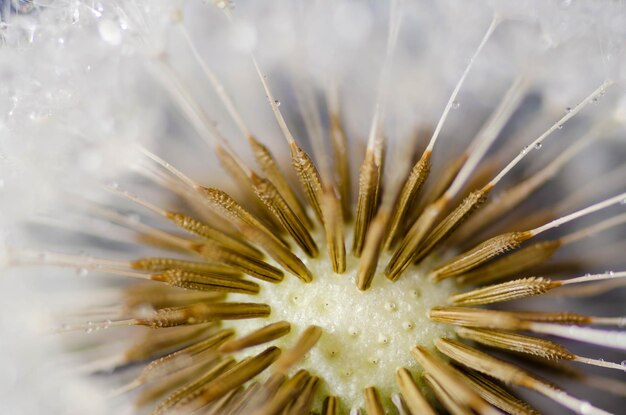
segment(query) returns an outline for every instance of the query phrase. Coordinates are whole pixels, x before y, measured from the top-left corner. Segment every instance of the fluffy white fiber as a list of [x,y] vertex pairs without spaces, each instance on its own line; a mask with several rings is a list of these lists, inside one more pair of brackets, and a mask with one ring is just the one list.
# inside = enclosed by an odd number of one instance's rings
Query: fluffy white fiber
[[[200,54],[223,81],[251,130],[269,144],[275,143],[275,154],[286,164],[287,147],[280,145],[281,136],[248,56],[254,51],[295,133],[303,142],[307,139],[293,90],[294,82],[304,83],[318,91],[334,79],[340,87],[345,124],[356,149],[363,145],[370,126],[385,52],[390,8],[388,2],[351,0],[331,1],[240,1],[227,5],[198,0],[172,1],[2,0],[0,8],[0,265],[8,249],[71,249],[79,253],[84,241],[50,227],[34,227],[28,223],[55,218],[71,223],[67,212],[78,197],[99,193],[101,184],[125,183],[139,158],[136,143],[157,151],[205,184],[231,185],[204,142],[184,118],[160,82],[158,61],[166,59],[227,138],[249,158],[243,138],[217,99],[179,30],[180,18],[196,43]],[[612,112],[621,99],[623,121],[626,89],[626,6],[620,1],[545,0],[505,1],[397,1],[403,16],[396,53],[383,86],[387,102],[385,132],[391,143],[390,154],[398,154],[417,125],[435,125],[453,88],[495,13],[504,19],[471,72],[443,132],[440,155],[455,154],[466,145],[513,80],[521,72],[528,76],[545,113],[527,127],[529,139],[608,78],[618,84],[569,127],[569,134]],[[93,414],[106,413],[108,401],[95,381],[86,382],[67,372],[56,336],[49,334],[53,311],[71,310],[73,302],[87,304],[90,298],[74,298],[64,290],[77,284],[67,271],[42,269],[3,269],[0,274],[0,412],[10,414],[73,413]],[[598,155],[586,161],[587,172],[599,171],[602,164],[623,161],[625,144],[622,139],[606,148],[593,148]],[[563,175],[564,194],[586,175],[574,166]],[[219,6],[229,7],[235,20],[231,26]],[[556,145],[538,156],[547,160],[559,151]]]

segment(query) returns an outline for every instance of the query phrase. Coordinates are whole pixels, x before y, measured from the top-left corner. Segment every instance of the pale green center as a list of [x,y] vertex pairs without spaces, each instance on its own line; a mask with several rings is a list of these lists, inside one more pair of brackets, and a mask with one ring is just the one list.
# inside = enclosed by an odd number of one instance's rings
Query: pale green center
[[[314,275],[313,282],[306,284],[294,276],[288,274],[281,284],[262,284],[262,290],[258,296],[253,297],[253,301],[267,303],[273,310],[268,319],[230,322],[228,326],[236,329],[238,335],[243,335],[266,324],[283,320],[291,323],[292,329],[289,334],[274,343],[284,349],[289,348],[308,325],[317,325],[323,329],[322,337],[300,366],[323,379],[325,392],[338,396],[347,407],[363,405],[363,388],[375,385],[386,398],[397,390],[395,382],[395,371],[400,367],[416,368],[416,364],[410,353],[410,349],[417,344],[431,346],[436,338],[451,334],[448,326],[431,322],[426,315],[432,306],[445,304],[454,287],[453,282],[432,283],[418,267],[409,268],[394,284],[384,277],[384,268],[390,258],[388,254],[382,254],[371,288],[364,292],[358,290],[355,283],[358,260],[347,253],[347,271],[341,275],[334,274],[324,243],[320,243],[320,257],[312,259],[299,255]],[[242,301],[251,301],[249,296],[232,296]],[[246,351],[244,354],[262,350],[263,346]]]

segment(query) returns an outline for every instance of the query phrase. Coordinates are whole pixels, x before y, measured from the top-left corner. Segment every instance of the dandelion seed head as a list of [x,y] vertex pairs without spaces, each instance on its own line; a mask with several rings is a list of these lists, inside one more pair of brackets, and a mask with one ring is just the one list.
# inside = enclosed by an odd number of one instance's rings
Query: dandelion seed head
[[[29,377],[51,356],[67,356],[53,339],[41,344],[37,333],[61,311],[87,312],[62,327],[62,331],[79,328],[66,342],[87,352],[82,358],[112,383],[119,381],[115,368],[152,360],[199,339],[132,360],[128,357],[180,333],[191,336],[205,316],[229,309],[193,308],[165,314],[158,301],[162,293],[189,296],[192,300],[167,299],[184,306],[207,300],[205,288],[259,290],[258,295],[228,293],[218,301],[262,304],[234,312],[263,315],[241,320],[218,319],[221,330],[234,329],[223,341],[239,341],[272,323],[290,322],[290,331],[270,341],[228,354],[238,360],[256,355],[261,361],[268,345],[281,347],[283,356],[251,380],[271,382],[284,366],[294,383],[301,368],[310,388],[320,379],[315,408],[329,394],[339,398],[341,409],[386,407],[410,398],[397,368],[406,367],[433,406],[446,408],[443,389],[469,411],[483,412],[482,399],[464,399],[474,372],[467,371],[455,345],[441,340],[470,332],[446,306],[459,291],[472,301],[538,293],[522,280],[509,291],[474,292],[450,278],[436,283],[428,275],[511,222],[524,224],[543,208],[555,206],[550,220],[614,195],[617,190],[603,183],[604,193],[580,192],[580,187],[619,163],[623,147],[615,137],[624,132],[624,7],[575,0],[549,3],[492,1],[462,7],[457,1],[366,3],[349,0],[333,3],[196,1],[111,3],[74,0],[53,5],[22,1],[6,15],[6,2],[1,3],[0,95],[0,148],[0,265],[17,260],[11,250],[57,248],[75,253],[68,258],[55,253],[26,256],[41,268],[0,281],[3,303],[12,313],[0,319],[0,331],[13,341],[0,343],[1,385],[10,385],[8,410],[17,413],[55,412],[59,408],[91,413],[112,403],[93,382],[70,379],[60,392],[50,391],[51,374]],[[351,252],[355,219],[339,221],[347,251],[345,272],[337,273],[329,239],[333,196],[341,194],[335,172],[324,171],[331,149],[327,93],[337,87],[339,118],[348,141],[348,159],[354,194],[362,189],[358,179],[376,107],[382,102],[381,123],[374,138],[387,142],[380,180],[384,185],[370,221],[390,206],[386,194],[402,184],[450,98],[451,110],[433,153],[433,169],[400,233],[405,238],[424,207],[438,198],[434,188],[488,118],[517,75],[526,78],[528,94],[479,168],[523,154],[525,158],[499,185],[487,204],[507,199],[509,189],[522,178],[533,177],[605,116],[617,125],[565,165],[539,194],[513,208],[503,222],[489,221],[482,234],[467,232],[407,269],[393,284],[386,274],[394,252],[382,249],[368,289],[357,289],[359,267],[368,256]],[[228,93],[250,132],[271,150],[315,227],[298,234],[310,233],[319,253],[310,257],[277,217],[248,186],[255,174],[266,179],[245,136],[218,95]],[[246,252],[243,276],[232,278],[232,258],[218,281],[170,270],[129,269],[129,258],[160,256],[192,268],[208,264],[198,253],[213,255],[221,245],[198,246],[195,238],[149,214],[166,209],[195,210],[192,218],[236,235],[236,254]],[[253,53],[274,96],[269,100],[282,113],[297,142],[321,174],[324,194],[320,216],[302,191],[281,133],[249,54]],[[248,216],[241,225],[232,210],[219,219],[186,187],[138,151],[136,143],[146,147],[203,186],[222,189],[271,230],[261,234]],[[577,312],[615,316],[621,314],[613,302],[569,301],[555,289],[553,297],[516,303],[528,310],[560,310],[573,303]],[[595,414],[604,399],[572,387],[561,393],[539,384],[536,390],[578,412]],[[616,87],[602,92],[572,121],[558,123],[554,135],[529,146],[530,139],[576,108],[581,99],[605,80],[616,80]],[[577,354],[582,340],[599,339],[607,332],[575,327],[534,324],[522,327],[575,339]],[[619,224],[593,242],[565,248],[561,258],[582,259],[598,241],[610,241],[615,251],[622,247]],[[495,14],[502,20],[474,63],[457,97],[449,97]],[[495,324],[519,324],[518,317],[482,308],[469,317]],[[187,381],[205,360],[185,354],[172,367]],[[456,360],[464,395],[447,392],[453,382],[436,368]],[[387,59],[389,28],[396,5],[401,11],[398,43]],[[138,215],[130,197],[119,198],[130,187],[155,209]],[[232,156],[231,175],[217,166],[225,161],[214,153],[218,146]],[[41,401],[20,398],[20,384],[29,384]],[[141,331],[145,327],[120,327],[131,323],[154,327],[176,323],[185,327]],[[573,229],[585,231],[598,218],[585,216]],[[221,84],[210,86],[202,62],[214,71]],[[432,310],[453,315],[451,325],[431,317]],[[568,224],[545,236],[548,240],[573,231]],[[199,123],[189,122],[196,106],[208,116]],[[503,339],[490,325],[480,339]],[[608,248],[599,266],[614,269]],[[548,277],[573,277],[566,266]],[[263,277],[284,278],[280,283],[263,281],[256,266],[261,266]],[[612,317],[601,322],[623,327],[623,319]],[[609,283],[620,284],[619,262]],[[439,221],[460,202],[454,200],[440,214]],[[316,123],[313,107],[320,113],[319,132],[310,126]],[[349,208],[352,217],[359,215],[356,198]],[[295,347],[308,333],[311,346]],[[617,360],[608,352],[594,363]],[[241,168],[245,179],[232,174],[232,166]],[[290,253],[303,263],[295,271]],[[572,196],[568,205],[550,202]],[[282,252],[277,236],[290,243]],[[168,280],[186,289],[164,286],[163,281]],[[610,341],[619,346],[623,340],[618,333]],[[313,281],[304,284],[302,267]],[[322,330],[317,341],[311,327]],[[103,183],[116,192],[102,192]]]
[[[305,361],[312,373],[325,379],[329,393],[345,397],[347,402],[363,405],[362,389],[374,383],[382,394],[390,395],[395,387],[394,372],[400,367],[417,368],[407,352],[416,344],[432,345],[435,338],[452,334],[449,327],[432,323],[427,316],[427,311],[434,306],[446,302],[455,284],[451,281],[446,281],[442,284],[424,284],[425,275],[418,267],[410,271],[412,276],[388,287],[381,265],[371,288],[363,293],[355,288],[357,261],[354,257],[348,262],[346,272],[340,275],[333,273],[330,261],[327,257],[306,259],[305,263],[316,278],[311,283],[304,285],[296,279],[287,279],[278,285],[266,284],[258,295],[258,301],[272,306],[272,313],[266,323],[288,321],[292,324],[291,333],[275,343],[286,347],[296,339],[308,325],[314,324],[322,328],[324,332],[316,347],[309,353]],[[225,324],[242,332],[251,332],[259,325],[256,321],[239,321]],[[418,286],[422,293],[422,298],[416,302],[413,293]],[[249,350],[260,352],[264,347],[258,346]],[[345,381],[346,373],[350,373],[350,382]],[[245,301],[245,296],[234,296],[241,301]],[[388,254],[383,256],[382,265],[385,261]]]

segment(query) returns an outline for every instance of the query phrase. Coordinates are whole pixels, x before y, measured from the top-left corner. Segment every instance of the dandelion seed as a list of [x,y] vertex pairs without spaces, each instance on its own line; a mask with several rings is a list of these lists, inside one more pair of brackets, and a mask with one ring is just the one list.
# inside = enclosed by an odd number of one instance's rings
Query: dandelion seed
[[[536,413],[542,402],[524,402],[510,386],[527,388],[578,414],[606,415],[594,397],[576,389],[565,391],[541,378],[548,371],[558,384],[572,370],[560,364],[569,361],[582,369],[573,377],[581,384],[624,395],[625,382],[609,377],[626,367],[602,354],[603,347],[626,351],[626,319],[616,308],[607,316],[584,309],[543,311],[540,300],[524,311],[528,298],[587,298],[626,285],[626,271],[613,265],[583,269],[571,247],[598,252],[589,239],[609,235],[626,224],[626,215],[615,207],[626,203],[622,169],[611,170],[594,185],[585,166],[592,152],[615,147],[624,127],[614,81],[576,72],[559,77],[558,87],[571,83],[572,96],[553,104],[546,73],[549,59],[571,63],[559,51],[571,45],[553,33],[535,33],[546,24],[489,9],[491,21],[472,20],[452,46],[421,48],[426,63],[437,62],[428,82],[420,81],[419,95],[410,91],[423,65],[403,67],[414,53],[413,42],[434,42],[440,32],[418,37],[410,19],[424,12],[401,0],[391,1],[382,43],[374,39],[373,13],[358,6],[307,4],[297,9],[308,23],[290,29],[290,6],[283,5],[275,20],[242,21],[247,13],[222,0],[200,9],[192,0],[184,4],[154,6],[75,3],[65,17],[73,29],[33,39],[72,54],[79,34],[93,34],[84,42],[142,62],[142,82],[167,113],[153,132],[141,113],[154,105],[120,107],[100,131],[90,124],[90,100],[77,102],[86,121],[73,118],[75,110],[32,102],[32,108],[21,108],[29,93],[13,91],[7,129],[18,119],[35,130],[45,127],[51,136],[103,136],[105,141],[127,130],[142,135],[168,135],[167,139],[139,146],[128,145],[106,158],[107,144],[97,143],[83,152],[70,144],[72,160],[95,178],[56,181],[66,188],[63,207],[33,221],[44,245],[57,236],[53,252],[2,246],[2,261],[13,268],[73,269],[88,290],[86,308],[70,302],[57,331],[90,333],[73,355],[86,360],[82,372],[108,371],[116,397],[137,390],[136,406],[153,413],[268,414],[411,413]],[[356,42],[346,29],[322,26],[321,33],[309,33],[322,22],[345,23],[335,12],[342,7],[367,16],[368,60],[350,63]],[[544,37],[560,47],[546,50],[534,45],[523,59],[501,45],[522,28],[526,36]],[[243,29],[255,36],[230,64],[221,34]],[[108,81],[97,60],[81,62],[77,86]],[[563,196],[555,182],[582,170],[575,193]],[[427,141],[402,146],[397,137],[419,129],[433,132]],[[10,2],[16,13],[56,13],[32,2]],[[544,124],[540,134],[527,137],[526,112]],[[460,69],[445,60],[457,48],[470,57]],[[206,148],[223,168],[219,173],[207,174]],[[545,95],[545,107],[532,108],[526,103],[531,95]],[[557,204],[534,194],[543,187],[553,189]],[[118,76],[127,100],[135,86]],[[127,152],[132,153],[119,170],[111,166]],[[82,234],[82,239],[60,238],[67,230]],[[593,345],[593,353],[578,353],[579,344]],[[442,106],[435,120],[424,108]],[[507,65],[498,65],[494,52],[506,55]],[[289,89],[281,83],[283,73],[294,81]],[[557,264],[557,252],[575,264]],[[138,371],[132,376],[118,376],[121,368]],[[588,375],[589,365],[609,374]],[[124,126],[125,117],[141,120],[136,125]],[[574,13],[568,1],[558,13]],[[430,89],[437,89],[447,100],[435,99]],[[207,12],[212,24],[197,25]],[[76,245],[90,253],[69,254]],[[591,222],[580,228],[572,227],[582,218]],[[456,136],[474,135],[468,145]],[[500,308],[473,308],[502,302]],[[372,95],[350,92],[356,86]],[[437,22],[450,35],[458,32]],[[356,136],[367,136],[361,149]],[[490,116],[476,115],[488,106]],[[64,77],[60,65],[53,76]],[[40,142],[44,153],[55,152]]]

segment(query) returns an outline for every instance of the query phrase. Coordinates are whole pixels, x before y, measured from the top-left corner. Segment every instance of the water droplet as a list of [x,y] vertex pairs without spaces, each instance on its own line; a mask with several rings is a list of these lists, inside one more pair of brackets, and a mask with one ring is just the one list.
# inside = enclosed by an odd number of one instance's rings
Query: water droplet
[[537,151],[538,150],[542,148],[542,144],[543,143],[539,142],[535,144],[534,147]]
[[520,153],[523,155],[524,155],[528,152],[528,148],[527,146],[523,148]]
[[624,199],[620,201],[621,206],[622,205],[626,205],[626,199]]
[[101,38],[107,43],[114,45],[119,45],[122,40],[122,34],[119,25],[114,22],[110,20],[102,20],[98,26],[98,30]]
[[595,98],[592,98],[591,102],[594,104],[597,104],[598,102],[598,97],[593,97]]
[[87,268],[79,268],[76,270],[76,274],[81,277],[84,277],[88,275],[89,271]]
[[559,130],[563,128],[563,125],[558,125],[557,127]]
[[276,107],[280,107],[281,103],[280,101],[276,100],[275,99],[274,103]]
[[452,103],[452,109],[457,109],[461,106],[460,105],[459,101],[455,100]]
[[626,360],[624,360],[621,362],[621,366],[626,367]]
[[566,110],[565,108],[566,113],[570,113],[572,110],[572,108],[570,107],[566,107]]

